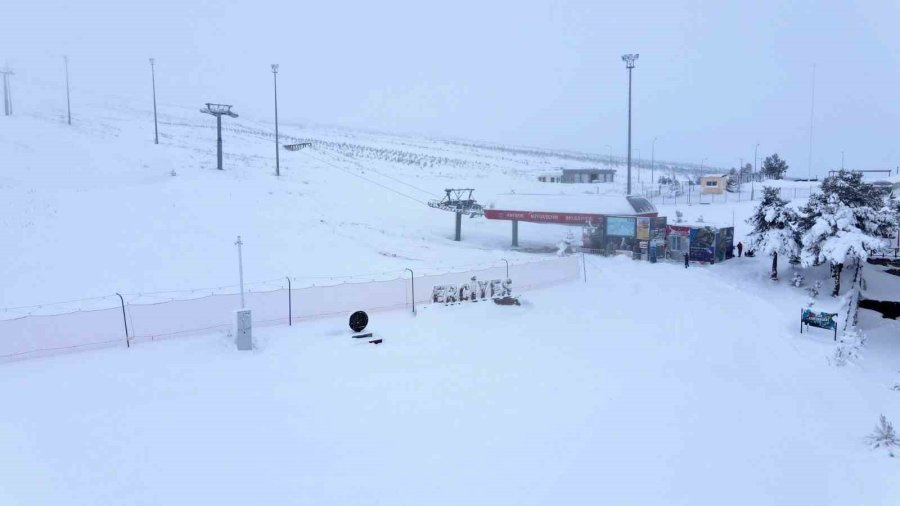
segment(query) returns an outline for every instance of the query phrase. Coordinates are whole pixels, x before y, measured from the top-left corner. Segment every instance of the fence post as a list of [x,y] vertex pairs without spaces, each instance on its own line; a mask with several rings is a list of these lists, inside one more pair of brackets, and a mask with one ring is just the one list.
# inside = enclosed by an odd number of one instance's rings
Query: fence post
[[292,301],[291,286],[291,282],[290,277],[286,277],[288,284],[288,296],[289,308],[288,306],[289,312],[289,326],[292,326]]
[[121,303],[122,312],[125,329],[126,343],[127,347],[130,348],[130,344],[128,332],[127,320],[125,310],[125,305],[124,300],[121,294],[117,292],[116,295],[118,295],[120,299]]
[[408,268],[404,269],[412,274],[411,275],[411,283],[412,305],[412,311],[415,316],[416,314],[416,307],[414,283],[414,273],[412,269]]
[[585,283],[587,282],[586,273],[586,269],[585,254],[583,250],[582,251],[582,264],[584,277],[584,281]]

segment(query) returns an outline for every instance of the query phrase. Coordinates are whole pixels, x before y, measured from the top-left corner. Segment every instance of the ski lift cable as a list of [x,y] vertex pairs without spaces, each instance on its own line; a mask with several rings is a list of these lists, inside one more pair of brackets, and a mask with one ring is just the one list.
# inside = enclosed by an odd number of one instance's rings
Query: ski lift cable
[[301,151],[301,153],[308,157],[337,169],[350,175],[364,180],[370,183],[397,194],[406,198],[427,206],[427,202],[411,196],[366,177],[355,173],[345,168],[338,165],[314,156],[307,151]]
[[348,155],[326,148],[320,148],[320,149],[345,157],[347,161],[362,169],[371,171],[383,177],[393,180],[423,193],[433,196],[439,196],[438,194],[418,187],[412,184],[406,182],[401,179],[383,173],[373,168],[364,166]]

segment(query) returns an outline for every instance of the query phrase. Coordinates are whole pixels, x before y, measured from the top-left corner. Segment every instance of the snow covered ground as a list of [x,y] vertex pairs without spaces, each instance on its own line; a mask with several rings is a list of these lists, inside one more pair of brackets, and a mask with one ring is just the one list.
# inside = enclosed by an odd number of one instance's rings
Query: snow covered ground
[[750,278],[760,265],[751,260],[702,269],[615,259],[589,259],[588,282],[525,294],[522,307],[501,307],[489,303],[425,307],[417,317],[400,312],[376,316],[369,328],[385,341],[377,346],[350,339],[344,318],[258,331],[259,350],[238,353],[226,337],[212,336],[15,363],[0,368],[4,413],[0,427],[0,503],[7,504],[599,504],[896,504],[900,493],[898,461],[869,450],[863,441],[881,412],[898,419],[897,396],[887,385],[900,353],[884,334],[873,340],[866,362],[838,369],[825,363],[831,340],[829,333],[798,335],[795,310],[779,307],[794,296],[783,287],[756,295],[728,280]]
[[[344,318],[256,330],[259,350],[242,354],[221,334],[0,365],[0,504],[597,504],[897,504],[900,499],[899,460],[869,450],[864,441],[881,414],[900,424],[898,322],[862,310],[862,324],[870,339],[860,359],[840,368],[828,363],[835,347],[827,330],[799,335],[798,313],[809,301],[805,289],[788,286],[792,267],[782,264],[782,282],[768,281],[768,258],[739,259],[703,268],[588,257],[587,281],[525,294],[523,307],[427,306],[415,317],[403,312],[377,314],[370,328],[386,341],[379,347],[349,339]],[[215,122],[192,107],[162,105],[160,147],[152,144],[152,117],[145,105],[106,97],[82,99],[72,128],[60,120],[60,110],[43,111],[40,93],[20,89],[17,115],[0,120],[0,219],[9,242],[0,251],[0,312],[0,318],[119,302],[79,300],[122,291],[130,301],[149,291],[178,290],[172,297],[194,297],[237,282],[234,236],[243,237],[245,277],[250,281],[337,276],[378,279],[413,268],[419,273],[548,257],[571,228],[522,223],[519,230],[521,250],[510,250],[510,223],[466,218],[461,243],[452,241],[453,215],[423,205],[449,187],[475,187],[478,201],[488,206],[496,194],[557,191],[596,193],[598,186],[538,184],[535,176],[557,166],[598,166],[604,157],[302,125],[281,125],[286,142],[316,138],[319,148],[282,154],[282,176],[275,179],[271,125],[250,119],[225,120],[225,172],[215,171]],[[753,202],[658,206],[662,214],[736,228],[736,240],[744,239]],[[832,311],[841,303],[827,297],[827,273],[810,271],[806,284],[825,278],[826,286],[812,307]],[[622,178],[614,185],[600,185],[599,191],[621,191]],[[880,277],[872,289],[891,291]]]

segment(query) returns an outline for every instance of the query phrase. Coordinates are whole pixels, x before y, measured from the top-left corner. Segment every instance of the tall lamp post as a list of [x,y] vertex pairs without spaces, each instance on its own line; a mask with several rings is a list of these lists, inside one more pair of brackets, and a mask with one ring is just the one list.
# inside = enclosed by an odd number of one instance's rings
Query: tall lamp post
[[751,202],[754,198],[755,181],[757,169],[758,151],[759,143],[756,143],[754,151],[754,161],[753,172],[751,175]]
[[0,70],[0,73],[3,77],[3,88],[4,110],[4,115],[9,116],[13,114],[10,86],[10,76],[15,75],[15,74],[8,66],[4,69]]
[[608,162],[610,167],[612,167],[612,147],[608,144],[604,146],[608,148]]
[[654,137],[651,146],[651,190],[653,184],[656,184],[654,173],[655,165],[655,143],[658,137]]
[[627,189],[626,194],[629,195],[632,193],[631,180],[631,120],[632,116],[631,111],[632,79],[632,71],[634,67],[634,62],[639,58],[639,54],[626,54],[621,57],[626,64],[626,67],[628,71],[628,122],[627,145]]
[[275,140],[276,162],[276,176],[280,176],[279,140],[278,121],[278,113],[277,90],[277,76],[279,65],[277,64],[271,64],[272,74],[273,72],[274,92],[275,120]]
[[155,138],[155,144],[159,145],[158,144],[158,131],[157,110],[157,106],[155,84],[155,58],[150,58],[149,60],[151,68],[152,87],[153,97],[154,124]]
[[64,56],[65,69],[66,83],[67,107],[67,121],[68,125],[71,125],[71,118],[70,95],[69,79],[68,64],[68,57]]

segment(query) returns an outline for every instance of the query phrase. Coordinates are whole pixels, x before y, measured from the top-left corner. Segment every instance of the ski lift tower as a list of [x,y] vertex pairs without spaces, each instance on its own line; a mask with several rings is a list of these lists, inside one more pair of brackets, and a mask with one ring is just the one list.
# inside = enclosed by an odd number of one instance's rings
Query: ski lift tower
[[13,114],[12,107],[12,101],[10,92],[9,79],[10,76],[15,75],[13,71],[8,67],[4,69],[0,69],[0,73],[3,77],[3,88],[4,110],[5,116],[9,116]]
[[233,118],[238,118],[237,114],[231,111],[231,105],[206,103],[206,108],[199,111],[202,113],[209,114],[215,116],[217,121],[217,166],[218,170],[223,170],[222,155],[222,137],[221,118],[224,114]]
[[446,195],[443,199],[437,200],[430,200],[428,203],[429,207],[454,212],[456,216],[455,225],[455,241],[461,241],[461,219],[463,214],[467,214],[472,218],[485,215],[483,207],[474,200],[472,196],[474,189],[468,188],[463,189],[445,189]]

